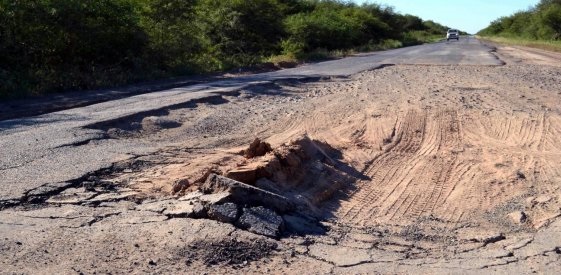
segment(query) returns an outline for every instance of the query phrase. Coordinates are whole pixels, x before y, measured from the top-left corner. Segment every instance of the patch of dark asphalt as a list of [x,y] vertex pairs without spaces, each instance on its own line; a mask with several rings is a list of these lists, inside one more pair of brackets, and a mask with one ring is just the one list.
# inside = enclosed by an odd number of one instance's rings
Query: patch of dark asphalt
[[272,241],[262,239],[244,240],[239,240],[234,238],[223,240],[204,240],[193,243],[182,249],[178,252],[178,256],[184,260],[188,266],[195,260],[200,260],[207,266],[221,265],[238,266],[243,266],[271,255],[277,248],[277,243]]

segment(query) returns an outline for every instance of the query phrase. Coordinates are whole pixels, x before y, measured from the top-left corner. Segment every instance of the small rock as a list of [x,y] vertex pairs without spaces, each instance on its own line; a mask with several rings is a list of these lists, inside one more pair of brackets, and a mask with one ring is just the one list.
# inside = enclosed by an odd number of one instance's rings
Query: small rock
[[269,209],[259,206],[260,207],[246,208],[243,209],[243,213],[237,222],[237,226],[241,228],[257,234],[275,238],[279,236],[283,228],[283,219],[273,211]]
[[235,222],[238,216],[238,208],[236,204],[232,203],[224,203],[226,204],[216,205],[211,205],[208,210],[208,217],[214,220],[221,221],[219,222],[231,223]]
[[244,157],[248,158],[252,158],[265,155],[267,153],[272,151],[272,148],[270,144],[266,142],[261,141],[259,138],[256,138],[250,145],[248,149],[243,151]]
[[190,184],[188,180],[186,179],[181,179],[176,181],[175,181],[172,186],[172,193],[175,194],[185,190]]
[[516,211],[509,214],[508,215],[508,216],[513,222],[517,224],[521,224],[524,223],[527,219],[527,217],[525,213],[521,211]]

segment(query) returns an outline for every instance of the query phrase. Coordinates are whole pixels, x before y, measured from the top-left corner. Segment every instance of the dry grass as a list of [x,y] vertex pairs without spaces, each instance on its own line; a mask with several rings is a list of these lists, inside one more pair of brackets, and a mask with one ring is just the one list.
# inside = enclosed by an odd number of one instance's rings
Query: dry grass
[[540,49],[546,50],[550,51],[561,52],[561,41],[543,40],[534,40],[518,38],[494,37],[488,37],[477,37],[481,39],[505,45],[509,45],[522,46]]

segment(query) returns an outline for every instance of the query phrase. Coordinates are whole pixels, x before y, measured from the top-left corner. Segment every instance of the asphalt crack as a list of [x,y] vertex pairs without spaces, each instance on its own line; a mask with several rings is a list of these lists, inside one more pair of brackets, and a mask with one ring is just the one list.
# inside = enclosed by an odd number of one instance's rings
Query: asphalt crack
[[101,221],[109,217],[119,215],[122,213],[120,212],[116,212],[114,213],[110,213],[102,215],[94,216],[94,218],[86,223],[82,225],[82,227],[85,226],[92,226],[92,225]]
[[67,147],[77,147],[81,146],[86,145],[93,141],[105,140],[110,138],[105,132],[98,137],[94,137],[83,140],[73,142],[57,146],[51,149],[59,149]]

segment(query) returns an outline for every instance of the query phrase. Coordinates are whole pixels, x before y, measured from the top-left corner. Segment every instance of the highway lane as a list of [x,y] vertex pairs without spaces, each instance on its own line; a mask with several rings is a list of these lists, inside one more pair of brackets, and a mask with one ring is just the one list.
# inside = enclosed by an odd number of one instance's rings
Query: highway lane
[[154,93],[150,93],[52,113],[39,116],[0,121],[0,207],[18,202],[30,196],[51,192],[69,185],[69,181],[79,178],[87,173],[106,167],[117,161],[127,159],[136,155],[149,154],[169,144],[151,144],[138,140],[124,140],[106,139],[105,132],[86,127],[97,123],[114,120],[136,114],[163,109],[211,96],[219,91],[225,93],[238,90],[252,85],[263,84],[278,80],[303,79],[336,76],[348,76],[367,70],[371,70],[387,64],[436,65],[481,65],[496,66],[505,64],[492,54],[492,50],[471,37],[466,37],[457,42],[441,42],[386,51],[363,54],[338,60],[323,62],[290,69],[177,88]]

